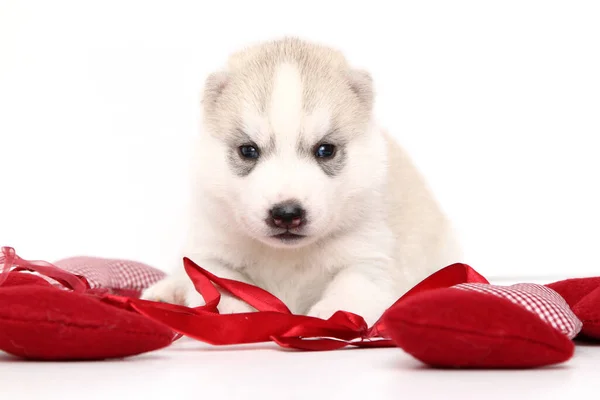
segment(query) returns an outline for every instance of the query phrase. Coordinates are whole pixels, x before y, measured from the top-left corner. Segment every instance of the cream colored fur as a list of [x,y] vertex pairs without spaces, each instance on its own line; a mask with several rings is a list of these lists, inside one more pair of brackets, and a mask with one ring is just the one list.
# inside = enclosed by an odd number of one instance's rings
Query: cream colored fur
[[[427,187],[426,183],[398,143],[373,120],[372,111],[374,92],[370,74],[353,69],[339,51],[292,37],[256,45],[233,55],[225,69],[209,76],[204,90],[202,131],[198,138],[189,236],[182,254],[217,275],[258,285],[282,299],[293,312],[327,318],[340,309],[363,315],[369,324],[374,323],[388,306],[419,281],[438,269],[459,260],[460,254],[449,223]],[[264,222],[270,206],[291,198],[300,200],[307,212],[308,222],[301,232],[306,237],[292,243],[272,238],[272,229]],[[196,292],[178,260],[177,272],[145,291],[144,298],[196,306],[203,304],[201,296]],[[325,139],[334,143],[340,150],[328,164],[315,159],[311,150]],[[240,158],[238,150],[248,139],[263,151],[254,165]],[[223,296],[220,307],[222,313],[250,311],[250,307],[229,296]]]

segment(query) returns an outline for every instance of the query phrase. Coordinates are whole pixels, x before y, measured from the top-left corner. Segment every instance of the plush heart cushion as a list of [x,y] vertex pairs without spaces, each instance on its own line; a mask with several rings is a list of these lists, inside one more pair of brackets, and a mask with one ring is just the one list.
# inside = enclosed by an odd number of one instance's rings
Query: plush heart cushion
[[574,352],[574,346],[570,338],[576,335],[581,327],[581,323],[570,310],[565,301],[553,291],[540,285],[517,285],[513,287],[503,287],[477,283],[432,290],[414,295],[385,312],[383,319],[390,336],[396,345],[422,362],[435,367],[476,368],[529,368],[561,363],[571,358]]
[[585,278],[569,279],[546,285],[560,294],[567,302],[571,307],[575,315],[582,321],[583,325],[580,336],[589,339],[600,340],[600,277],[593,277],[589,278]]
[[105,303],[93,296],[87,294],[58,289],[49,285],[46,281],[30,274],[11,272],[0,289],[0,350],[23,358],[41,360],[82,360],[101,359],[130,356],[162,348],[171,344],[174,336],[170,329],[143,316]]

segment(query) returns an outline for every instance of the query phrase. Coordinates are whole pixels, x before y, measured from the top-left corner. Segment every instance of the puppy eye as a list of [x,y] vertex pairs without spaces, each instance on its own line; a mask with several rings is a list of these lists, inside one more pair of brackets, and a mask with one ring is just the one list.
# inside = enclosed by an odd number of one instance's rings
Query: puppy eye
[[247,159],[257,159],[259,156],[259,151],[257,147],[253,145],[243,145],[239,147],[239,152],[241,157]]
[[316,147],[315,153],[315,157],[324,159],[331,158],[335,155],[336,149],[335,145],[329,144],[321,144]]

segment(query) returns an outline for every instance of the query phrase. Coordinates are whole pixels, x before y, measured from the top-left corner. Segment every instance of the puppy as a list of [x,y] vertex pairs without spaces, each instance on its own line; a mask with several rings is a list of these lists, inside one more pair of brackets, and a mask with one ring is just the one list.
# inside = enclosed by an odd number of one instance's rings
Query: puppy
[[[294,312],[328,319],[335,311],[344,310],[361,315],[371,325],[406,291],[433,272],[458,260],[460,253],[449,222],[428,189],[424,180],[400,146],[373,118],[374,88],[368,72],[352,68],[340,52],[328,47],[294,38],[285,38],[250,47],[232,55],[226,68],[207,77],[202,100],[202,131],[195,151],[193,193],[189,235],[182,254],[218,276],[254,284],[276,295]],[[145,291],[143,298],[197,307],[204,303],[179,263],[175,273]],[[254,311],[251,307],[230,296],[223,296],[219,307],[222,314]]]

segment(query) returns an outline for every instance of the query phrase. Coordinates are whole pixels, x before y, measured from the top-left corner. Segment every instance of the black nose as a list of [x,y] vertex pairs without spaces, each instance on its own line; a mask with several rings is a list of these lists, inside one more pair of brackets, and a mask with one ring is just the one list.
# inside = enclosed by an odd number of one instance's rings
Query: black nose
[[276,227],[291,229],[292,228],[296,228],[303,224],[305,220],[305,211],[297,201],[288,201],[275,205],[270,211],[270,219],[269,224]]

